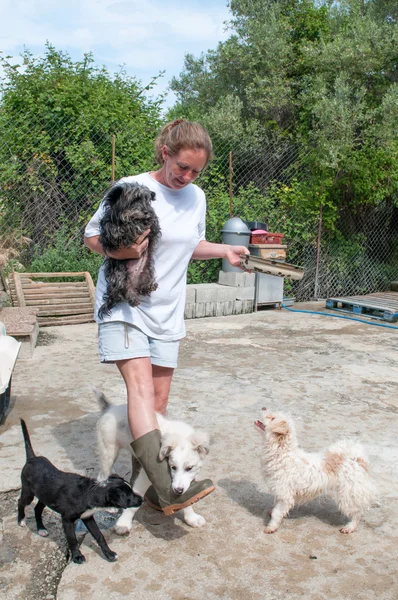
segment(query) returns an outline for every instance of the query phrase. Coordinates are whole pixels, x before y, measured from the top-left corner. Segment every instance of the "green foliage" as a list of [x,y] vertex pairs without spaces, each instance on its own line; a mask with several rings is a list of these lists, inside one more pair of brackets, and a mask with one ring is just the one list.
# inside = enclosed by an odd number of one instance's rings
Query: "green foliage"
[[115,178],[139,172],[153,165],[153,140],[161,122],[160,109],[162,99],[148,100],[139,81],[126,75],[123,70],[112,76],[103,68],[97,67],[91,54],[86,54],[81,62],[73,62],[68,55],[47,44],[45,56],[36,58],[27,50],[22,54],[22,66],[12,66],[4,56],[0,60],[4,73],[1,84],[0,113],[0,138],[5,142],[0,145],[0,225],[10,228],[22,223],[22,233],[37,242],[45,234],[55,233],[63,218],[72,223],[82,211],[92,210],[94,204],[99,202],[101,194],[109,187],[112,176],[112,138],[116,139]]
[[96,283],[99,269],[103,260],[102,256],[92,252],[83,245],[82,234],[72,235],[68,227],[62,226],[49,240],[46,248],[35,251],[32,257],[25,257],[26,270],[30,272],[76,272],[89,271],[92,277],[95,284]]
[[[271,231],[282,231],[289,242],[289,262],[301,262],[299,248],[303,256],[314,256],[322,206],[322,233],[337,256],[334,266],[346,279],[371,266],[365,250],[359,251],[362,214],[381,206],[398,205],[398,124],[397,47],[397,9],[394,0],[275,0],[231,0],[230,38],[198,58],[187,54],[183,72],[170,84],[178,99],[166,118],[182,117],[203,122],[212,137],[216,157],[197,181],[207,194],[207,240],[221,242],[221,229],[230,216],[229,151],[233,151],[233,185],[232,214],[247,220],[265,221]],[[22,249],[27,240],[46,240],[44,252],[36,252],[34,243],[24,255],[32,270],[89,269],[95,279],[101,258],[87,251],[81,244],[81,231],[110,182],[112,138],[116,137],[115,178],[152,168],[153,140],[161,123],[160,107],[162,99],[148,100],[140,83],[122,71],[114,76],[96,66],[90,53],[77,63],[48,44],[45,57],[36,59],[26,50],[21,68],[12,66],[0,57],[4,73],[0,103],[0,137],[8,143],[0,145],[0,228],[7,227]],[[215,281],[222,261],[191,261],[188,272],[188,282]],[[383,280],[390,268],[381,258],[373,261]],[[344,221],[340,215],[346,215],[351,230],[343,235]]]
[[[322,277],[320,283],[324,294],[339,295],[347,295],[347,282],[356,281],[356,294],[367,294],[375,289],[380,290],[388,290],[391,282],[396,272],[396,267],[391,262],[387,263],[377,257],[368,255],[366,249],[366,238],[362,235],[354,235],[349,240],[338,234],[332,238],[328,244],[324,244]],[[371,272],[372,278],[368,277]]]
[[[322,205],[322,230],[339,244],[340,213],[351,214],[353,241],[345,240],[351,252],[355,252],[357,230],[360,226],[361,206],[375,207],[398,203],[398,90],[396,74],[397,56],[397,8],[392,0],[346,0],[339,2],[324,0],[231,0],[230,38],[198,58],[188,54],[181,75],[172,80],[171,87],[178,97],[174,113],[194,114],[209,129],[216,151],[216,165],[204,185],[206,190],[212,190],[212,181],[216,181],[216,197],[210,192],[208,208],[209,232],[215,237],[229,215],[228,150],[233,150],[234,189],[233,213],[244,219],[266,221],[269,229],[284,232],[287,239],[298,242],[289,253],[289,260],[294,260],[295,247],[300,246],[304,255],[313,253],[318,233],[319,213]],[[341,254],[342,271],[356,268]],[[279,151],[281,158],[276,172],[271,169]],[[289,157],[287,165],[283,156]]]
[[311,0],[231,0],[230,38],[198,59],[188,55],[180,78],[174,78],[171,85],[178,98],[177,106],[187,112],[193,107],[200,119],[205,122],[218,147],[227,146],[234,150],[234,171],[245,168],[245,149],[277,137],[290,140],[304,149],[290,166],[292,172],[300,170],[309,190],[308,197],[321,192],[327,204],[334,204],[336,208],[347,203],[378,203],[390,198],[397,202],[398,95],[396,80],[397,45],[396,32],[396,6],[391,2],[348,0],[336,3]]
[[218,279],[218,275],[221,268],[222,264],[221,260],[201,261],[192,260],[188,267],[187,282],[188,284],[209,283],[216,282]]

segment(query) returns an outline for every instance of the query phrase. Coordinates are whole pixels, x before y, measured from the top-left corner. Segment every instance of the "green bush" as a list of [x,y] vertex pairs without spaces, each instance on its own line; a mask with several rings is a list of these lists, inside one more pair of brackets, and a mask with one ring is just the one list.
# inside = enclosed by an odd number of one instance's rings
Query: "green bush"
[[31,260],[26,263],[26,271],[35,272],[77,272],[88,271],[91,275],[94,283],[96,283],[99,269],[103,260],[102,256],[87,249],[83,243],[83,236],[71,235],[64,226],[55,235],[50,238],[47,246],[44,250],[40,249],[34,250]]

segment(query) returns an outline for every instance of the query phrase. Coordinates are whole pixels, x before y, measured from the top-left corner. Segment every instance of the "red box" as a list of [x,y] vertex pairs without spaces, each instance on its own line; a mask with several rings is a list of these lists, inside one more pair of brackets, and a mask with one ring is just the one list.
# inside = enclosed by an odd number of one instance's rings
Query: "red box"
[[265,241],[260,243],[269,244],[283,244],[283,242],[284,234],[280,233],[275,233],[267,232],[266,236],[265,237]]
[[253,230],[251,233],[250,243],[253,244],[263,244],[268,243],[265,241],[268,233],[267,231],[258,229],[260,230]]

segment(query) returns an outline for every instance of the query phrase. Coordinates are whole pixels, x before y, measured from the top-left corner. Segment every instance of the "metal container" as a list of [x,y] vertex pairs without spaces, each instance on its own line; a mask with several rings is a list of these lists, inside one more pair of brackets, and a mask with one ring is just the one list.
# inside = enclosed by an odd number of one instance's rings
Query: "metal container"
[[[248,248],[250,239],[251,231],[243,221],[238,217],[233,217],[225,223],[221,232],[222,234],[222,243],[230,245],[243,246]],[[227,259],[222,259],[222,270],[226,272],[243,272],[239,267],[234,267],[229,263]]]
[[[256,312],[259,306],[276,305],[280,307],[283,300],[283,294],[284,280],[282,277],[256,272],[255,275],[255,294],[254,309]],[[250,249],[252,256],[260,256],[260,249],[252,246]]]
[[244,221],[244,222],[251,231],[258,229],[262,229],[267,231],[267,224],[263,222],[257,221]]

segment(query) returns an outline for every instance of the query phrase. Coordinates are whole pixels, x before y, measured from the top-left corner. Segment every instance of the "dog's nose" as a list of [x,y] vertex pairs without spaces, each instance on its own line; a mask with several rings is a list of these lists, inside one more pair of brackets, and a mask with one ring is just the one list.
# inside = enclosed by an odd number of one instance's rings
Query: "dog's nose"
[[137,508],[141,506],[143,502],[143,498],[142,497],[138,495],[133,493],[128,504],[128,507],[135,508]]
[[180,495],[182,495],[183,491],[184,491],[183,488],[174,488],[174,490],[175,494]]

